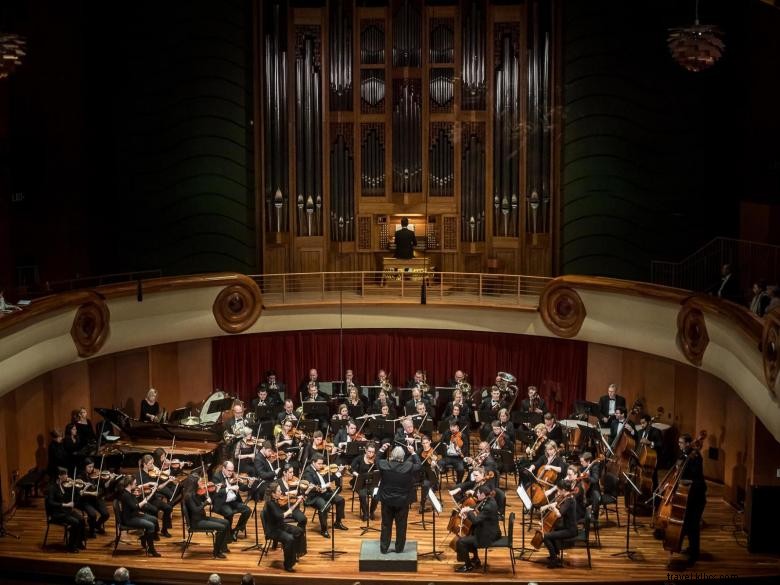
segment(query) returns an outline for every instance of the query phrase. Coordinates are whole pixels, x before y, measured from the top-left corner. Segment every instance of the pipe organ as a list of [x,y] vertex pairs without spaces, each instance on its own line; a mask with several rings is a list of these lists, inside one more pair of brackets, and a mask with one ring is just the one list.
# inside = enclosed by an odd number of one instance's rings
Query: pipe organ
[[256,106],[259,182],[263,200],[257,207],[262,270],[267,273],[342,270],[378,270],[394,248],[394,232],[405,215],[417,234],[419,256],[426,256],[437,270],[483,272],[488,265],[501,271],[545,275],[553,273],[557,202],[555,174],[559,144],[556,119],[555,2],[463,0],[427,2],[423,0],[322,0],[318,2],[267,0],[257,5]]

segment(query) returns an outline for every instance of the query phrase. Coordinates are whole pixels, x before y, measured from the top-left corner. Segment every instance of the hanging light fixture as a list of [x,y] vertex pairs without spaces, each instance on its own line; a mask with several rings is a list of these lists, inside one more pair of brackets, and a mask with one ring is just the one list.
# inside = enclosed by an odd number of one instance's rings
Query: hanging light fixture
[[719,60],[725,47],[721,38],[723,33],[717,26],[700,24],[698,14],[698,0],[695,2],[695,20],[692,26],[673,28],[669,29],[668,45],[672,56],[678,64],[688,71],[697,72],[710,68]]
[[22,63],[22,59],[25,55],[26,42],[25,38],[20,35],[13,33],[9,33],[0,31],[0,79],[6,78]]

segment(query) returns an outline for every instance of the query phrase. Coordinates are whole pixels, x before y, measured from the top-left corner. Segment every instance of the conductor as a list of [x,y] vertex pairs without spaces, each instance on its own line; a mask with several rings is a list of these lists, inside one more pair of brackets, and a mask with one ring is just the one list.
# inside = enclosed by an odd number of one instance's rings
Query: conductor
[[400,259],[411,259],[414,255],[414,248],[417,244],[417,240],[413,231],[408,228],[409,222],[408,217],[403,217],[401,221],[401,229],[396,232],[395,237],[396,250],[395,251],[395,258]]
[[[409,505],[414,500],[415,492],[413,477],[420,471],[422,464],[412,445],[408,445],[407,449],[411,456],[404,461],[404,448],[399,446],[394,447],[388,460],[380,459],[378,465],[380,472],[380,481],[377,499],[382,502],[382,513],[380,543],[380,550],[382,554],[388,553],[391,540],[392,525],[395,521],[396,530],[395,553],[402,553],[405,546]],[[384,444],[382,451],[389,445]]]

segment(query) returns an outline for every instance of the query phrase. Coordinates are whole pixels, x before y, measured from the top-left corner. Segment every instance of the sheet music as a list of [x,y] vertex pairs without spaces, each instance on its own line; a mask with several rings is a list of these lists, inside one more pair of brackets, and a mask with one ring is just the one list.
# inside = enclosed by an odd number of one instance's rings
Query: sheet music
[[432,505],[434,510],[440,515],[443,509],[442,505],[440,501],[437,497],[433,489],[429,488],[428,497]]
[[517,493],[524,505],[526,510],[530,511],[532,507],[532,502],[530,498],[522,485],[518,485]]

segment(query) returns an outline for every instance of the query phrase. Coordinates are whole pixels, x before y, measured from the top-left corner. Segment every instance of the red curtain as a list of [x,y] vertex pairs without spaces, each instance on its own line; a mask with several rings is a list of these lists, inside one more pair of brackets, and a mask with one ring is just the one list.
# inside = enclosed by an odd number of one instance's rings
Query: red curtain
[[498,370],[515,375],[523,399],[527,385],[536,385],[551,411],[560,417],[571,412],[573,401],[585,399],[587,360],[587,344],[583,342],[521,335],[467,331],[350,329],[297,331],[220,337],[213,340],[213,381],[215,387],[232,393],[245,400],[254,397],[257,384],[262,381],[266,370],[273,369],[277,372],[277,379],[287,384],[288,396],[297,396],[297,388],[312,367],[317,368],[320,380],[341,380],[343,369],[352,369],[359,384],[372,384],[380,367],[389,372],[394,385],[401,386],[419,369],[426,370],[430,386],[446,385],[457,368],[466,371],[474,388],[491,385]]

